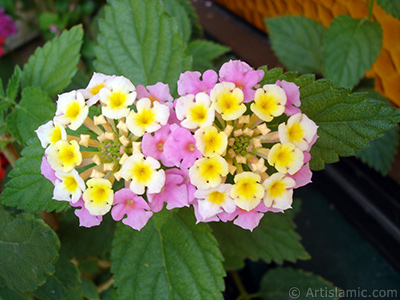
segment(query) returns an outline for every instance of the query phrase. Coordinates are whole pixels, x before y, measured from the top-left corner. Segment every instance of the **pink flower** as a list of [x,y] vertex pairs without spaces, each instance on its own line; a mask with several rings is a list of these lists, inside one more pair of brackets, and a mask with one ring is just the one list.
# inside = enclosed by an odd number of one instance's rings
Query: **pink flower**
[[298,107],[301,105],[299,87],[295,84],[294,83],[283,80],[282,81],[278,80],[275,84],[281,87],[282,87],[285,92],[287,97],[287,101],[285,107],[285,111],[284,113],[289,116],[294,114],[301,113],[301,111]]
[[78,224],[82,227],[87,227],[87,228],[100,225],[100,224],[102,220],[102,216],[100,214],[99,216],[91,215],[87,209],[85,208],[85,204],[82,198],[82,197],[75,203],[70,202],[71,206],[74,207],[81,207],[81,209],[76,209],[74,213],[79,219],[80,224]]
[[141,85],[136,86],[137,95],[137,99],[145,98],[149,98],[152,102],[157,101],[161,103],[169,102],[173,101],[173,97],[171,96],[170,91],[168,84],[165,84],[161,82],[159,82],[154,85],[145,86]]
[[56,180],[58,179],[55,174],[55,170],[52,169],[45,156],[43,156],[41,165],[40,170],[41,168],[41,173],[46,179],[50,180],[53,184],[54,185]]
[[144,133],[141,145],[143,153],[146,157],[150,156],[162,162],[164,166],[170,167],[174,165],[167,160],[164,154],[164,145],[166,141],[170,135],[171,131],[169,125],[167,125],[162,127],[153,134],[149,133]]
[[248,230],[253,231],[254,228],[258,226],[260,221],[264,215],[264,213],[270,210],[269,207],[268,209],[262,201],[258,206],[252,210],[248,211],[237,208],[232,214],[222,213],[218,215],[220,219],[224,222],[229,221],[235,219],[233,223],[243,228]]
[[[142,198],[138,196],[134,193],[128,188],[123,188],[115,193],[114,198],[114,205],[111,212],[112,218],[116,221],[123,219],[122,223],[140,231],[147,223],[153,213],[150,210],[148,203]],[[123,217],[127,215],[126,219]]]
[[0,36],[7,37],[16,34],[17,30],[16,24],[10,16],[4,13],[4,8],[0,8]]
[[223,64],[219,71],[220,81],[222,82],[226,81],[228,82],[232,82],[243,91],[244,95],[244,102],[246,103],[252,101],[254,98],[255,92],[254,88],[258,87],[258,82],[260,82],[264,75],[264,71],[260,70],[254,70],[246,63],[239,60],[232,60],[224,64]]
[[290,177],[295,180],[296,184],[293,188],[296,188],[307,185],[309,183],[311,183],[312,173],[310,169],[308,162],[307,164],[303,165],[299,171],[292,175],[288,174],[288,177]]
[[196,159],[203,157],[201,153],[196,146],[196,141],[194,136],[188,129],[180,127],[176,125],[171,125],[172,132],[167,140],[164,145],[164,154],[165,158],[176,166],[186,169],[192,166]]
[[163,203],[166,202],[167,204],[167,209],[170,210],[176,208],[180,208],[185,206],[189,207],[189,200],[192,200],[194,186],[190,184],[190,183],[185,172],[179,169],[173,168],[165,171],[166,178],[164,186],[160,193],[150,194],[152,193],[147,193],[149,204],[153,212],[159,212],[163,207]]
[[200,222],[215,222],[219,221],[218,217],[217,216],[213,216],[205,219],[205,218],[202,217],[199,211],[198,203],[193,203],[194,211],[196,219],[196,224],[198,224]]
[[200,79],[201,73],[199,72],[187,71],[181,74],[179,79],[177,83],[178,87],[178,95],[183,96],[189,94],[197,95],[197,93],[204,92],[209,94],[211,89],[214,87],[218,80],[218,76],[216,72],[212,70],[208,70],[203,73],[202,80]]

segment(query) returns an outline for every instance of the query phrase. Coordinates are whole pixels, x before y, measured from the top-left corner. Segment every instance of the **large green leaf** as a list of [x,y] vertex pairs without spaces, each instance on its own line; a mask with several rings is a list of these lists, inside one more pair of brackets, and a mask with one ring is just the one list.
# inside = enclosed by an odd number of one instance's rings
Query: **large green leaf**
[[105,18],[99,22],[100,31],[98,37],[98,45],[95,50],[96,56],[95,67],[98,72],[109,74],[122,75],[130,79],[135,84],[154,84],[160,81],[169,84],[172,91],[176,89],[176,82],[180,73],[190,68],[190,58],[186,53],[186,45],[174,18],[167,13],[162,2],[155,0],[142,1],[138,0],[111,0],[105,10]]
[[[382,31],[379,23],[369,21],[365,19],[355,19],[346,15],[342,15],[333,20],[326,34],[324,35],[322,48],[323,54],[323,76],[334,81],[336,85],[350,87],[354,87],[364,75],[367,70],[369,70],[378,57],[382,43]],[[296,59],[302,59],[298,55]]]
[[10,213],[0,206],[0,276],[9,288],[22,291],[32,291],[45,282],[47,275],[54,273],[55,269],[54,264],[58,257],[58,251],[60,244],[56,234],[41,220],[29,214],[22,214],[18,215],[14,218]]
[[386,12],[386,13],[390,14],[394,17],[398,19],[400,19],[400,8],[399,1],[397,0],[377,0],[377,4],[383,8]]
[[360,151],[356,151],[355,156],[361,160],[361,161],[374,169],[379,172],[383,175],[387,175],[390,170],[396,154],[399,142],[399,130],[398,125],[389,130],[384,133],[384,136],[371,142],[370,147]]
[[166,11],[173,17],[174,17],[182,34],[183,39],[186,44],[189,40],[191,35],[191,23],[187,12],[185,8],[182,4],[181,1],[173,0],[163,0],[163,2],[165,6]]
[[223,279],[224,273],[221,262],[222,258],[216,241],[212,235],[207,224],[201,224],[195,225],[195,219],[192,212],[182,210],[177,213],[172,212],[168,219],[158,222],[154,220],[157,216],[153,216],[147,225],[139,232],[123,224],[118,224],[113,244],[112,259],[112,269],[120,300],[127,299],[189,299],[193,300],[200,299],[208,300],[213,299],[222,299],[221,291],[224,287]]
[[49,96],[53,96],[63,91],[67,87],[77,70],[77,66],[80,56],[80,50],[83,38],[83,31],[81,26],[76,26],[68,31],[64,31],[61,35],[53,40],[46,43],[42,48],[38,48],[30,58],[28,62],[23,68],[22,87],[33,86],[39,87],[46,92]]
[[78,217],[73,212],[73,210],[69,210],[64,217],[60,220],[58,234],[59,234],[62,246],[60,252],[69,258],[73,258],[80,259],[84,258],[102,256],[111,251],[111,244],[115,229],[116,222],[111,218],[110,214],[104,216],[103,220],[99,226],[95,226],[91,228],[80,227]]
[[36,135],[35,131],[38,127],[54,117],[56,106],[48,96],[40,88],[32,87],[28,87],[23,90],[21,100],[16,107],[12,114],[15,114],[15,124],[11,123],[7,126],[17,126],[16,130],[19,134],[15,136],[21,143],[25,144]]
[[226,223],[219,222],[210,224],[225,259],[224,264],[225,269],[237,269],[243,267],[245,258],[249,258],[255,261],[261,259],[268,263],[273,262],[281,264],[285,261],[294,262],[299,259],[309,259],[310,257],[303,247],[300,242],[300,237],[295,231],[295,225],[289,216],[279,213],[266,213],[259,225],[252,232],[243,229],[230,222]]
[[188,50],[189,54],[193,56],[193,64],[192,68],[193,70],[202,72],[208,69],[214,69],[213,61],[230,50],[229,48],[219,44],[210,41],[204,40],[195,40],[188,44]]
[[306,73],[310,72],[317,73],[322,73],[322,53],[321,51],[322,37],[325,31],[324,27],[313,20],[302,16],[285,16],[265,19],[265,23],[268,29],[269,36],[275,54],[279,59],[288,69],[302,73]]
[[341,294],[341,290],[337,289],[333,285],[322,278],[311,273],[300,270],[295,270],[291,268],[277,268],[271,270],[264,275],[261,282],[259,295],[262,299],[269,300],[278,300],[297,299],[301,300],[314,299],[338,299]]
[[9,177],[12,179],[6,184],[5,188],[0,197],[0,202],[6,205],[19,208],[29,212],[36,213],[46,210],[49,212],[54,210],[57,211],[61,211],[70,207],[69,202],[52,200],[53,192],[54,187],[51,182],[42,175],[40,169],[42,158],[44,154],[44,150],[36,138],[35,141],[28,145],[22,152],[22,157],[18,159],[15,165],[15,169],[10,172]]
[[312,158],[310,164],[311,170],[319,170],[323,169],[326,163],[338,162],[340,156],[351,156],[355,155],[355,151],[364,149],[370,146],[370,141],[377,139],[383,136],[384,132],[390,129],[400,121],[400,110],[388,105],[381,101],[367,98],[367,93],[351,93],[350,89],[338,87],[334,87],[332,81],[325,79],[315,80],[315,75],[305,75],[295,78],[293,72],[284,73],[279,69],[273,69],[269,70],[263,69],[266,73],[261,84],[274,83],[279,79],[283,79],[287,81],[292,81],[300,87],[301,111],[314,121],[319,126],[318,131],[319,138],[312,148],[311,151]]
[[14,68],[14,72],[7,85],[7,97],[9,101],[14,102],[18,94],[19,89],[20,85],[21,78],[22,76],[22,72],[18,65]]
[[32,300],[34,299],[30,292],[26,292],[16,291],[10,289],[6,287],[1,287],[0,285],[0,300]]
[[51,275],[46,279],[46,283],[38,288],[34,293],[35,297],[36,297],[42,300],[57,300],[64,299],[65,296],[72,291],[77,290],[79,286],[79,271],[77,267],[66,258],[61,255],[55,266],[55,273]]

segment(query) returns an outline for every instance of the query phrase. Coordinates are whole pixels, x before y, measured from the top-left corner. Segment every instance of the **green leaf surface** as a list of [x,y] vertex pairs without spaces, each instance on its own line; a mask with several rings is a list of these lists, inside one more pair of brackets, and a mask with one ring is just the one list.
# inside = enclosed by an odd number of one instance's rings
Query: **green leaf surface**
[[60,244],[55,232],[41,220],[29,214],[22,214],[18,215],[14,218],[10,213],[0,206],[0,276],[9,288],[21,291],[32,291],[45,282],[47,275],[54,273],[55,269],[54,264],[57,261]]
[[28,145],[22,152],[22,157],[18,159],[15,165],[15,169],[10,172],[9,176],[11,179],[6,185],[0,197],[0,203],[34,213],[40,212],[45,210],[49,211],[61,211],[71,207],[67,201],[60,201],[52,200],[54,185],[41,174],[40,168],[44,151],[37,138],[35,141]]
[[340,290],[336,288],[329,282],[320,277],[308,272],[301,270],[297,270],[290,268],[277,268],[269,271],[264,275],[261,281],[259,294],[263,300],[279,300],[296,299],[300,300],[313,299],[338,299],[340,294]]
[[10,289],[6,287],[0,287],[0,300],[32,300],[34,299],[30,292],[25,292],[15,291]]
[[400,8],[399,1],[397,0],[377,0],[377,4],[383,8],[386,12],[386,13],[390,14],[394,17],[398,19],[400,19]]
[[14,102],[18,94],[19,89],[20,85],[21,78],[22,76],[22,72],[18,65],[14,68],[14,72],[8,83],[7,88],[7,97],[9,101]]
[[263,69],[267,72],[264,77],[262,84],[275,83],[277,79],[284,79],[288,81],[292,81],[300,87],[301,111],[316,123],[319,127],[317,133],[319,137],[310,152],[312,157],[310,164],[311,170],[319,170],[323,169],[326,163],[333,163],[338,161],[340,156],[353,156],[357,150],[362,150],[369,147],[371,141],[382,137],[384,132],[392,128],[396,124],[400,122],[400,110],[388,105],[383,100],[375,100],[367,98],[367,93],[351,93],[350,89],[339,87],[334,87],[332,81],[325,79],[315,80],[315,75],[305,75],[295,78],[293,72],[289,72],[289,77],[279,69],[273,69],[269,70]]
[[99,298],[99,297],[95,283],[86,277],[84,276],[82,276],[81,281],[81,290],[83,295],[89,300],[98,300]]
[[77,267],[73,264],[66,258],[61,255],[55,266],[55,273],[51,275],[46,279],[46,283],[38,288],[34,293],[35,297],[36,297],[42,300],[58,300],[63,299],[72,291],[78,289],[79,285],[79,272]]
[[322,54],[321,49],[323,33],[327,30],[315,21],[302,16],[283,16],[267,19],[265,19],[265,23],[268,29],[269,36],[275,54],[283,65],[289,69],[303,73],[313,72],[314,73],[322,73]]
[[327,78],[333,80],[335,84],[339,86],[354,87],[364,75],[367,70],[369,70],[378,57],[382,43],[382,30],[379,23],[369,21],[365,19],[355,19],[345,15],[341,15],[334,19],[323,39],[322,52],[323,50],[323,75]]
[[179,213],[169,212],[172,214],[160,229],[155,226],[153,217],[145,227],[139,232],[121,223],[118,226],[113,244],[112,259],[112,270],[120,300],[127,299],[189,299],[193,300],[200,299],[208,300],[213,299],[223,299],[221,292],[224,288],[223,278],[224,272],[221,262],[222,257],[216,241],[212,235],[207,224],[195,224],[195,219],[192,212],[188,210],[180,210]]
[[183,40],[187,44],[189,40],[191,35],[191,23],[188,15],[185,8],[181,3],[181,1],[173,0],[163,0],[163,2],[165,6],[166,11],[175,19],[180,30],[182,34]]
[[309,259],[310,257],[303,247],[300,242],[300,237],[295,231],[295,225],[290,217],[284,214],[278,213],[266,213],[259,225],[252,232],[243,229],[229,222],[225,223],[219,222],[210,224],[225,259],[224,264],[225,269],[236,269],[244,267],[244,259],[249,258],[255,261],[261,259],[267,263],[275,262],[281,264],[285,261],[294,262],[299,259]]
[[56,110],[56,106],[54,102],[48,97],[46,93],[39,88],[33,87],[28,87],[23,90],[22,95],[21,101],[17,105],[14,113],[16,113],[16,122],[17,128],[21,143],[26,144],[28,141],[36,136],[35,130],[41,125],[53,118]]
[[189,54],[193,57],[193,63],[192,70],[203,72],[208,69],[214,69],[213,60],[214,60],[230,51],[230,48],[224,46],[210,41],[204,40],[195,40],[190,42],[188,46],[188,50]]
[[143,1],[139,0],[111,0],[105,10],[105,18],[100,21],[99,26],[98,45],[95,50],[97,59],[94,64],[97,71],[107,74],[123,75],[128,78],[136,85],[141,84],[145,85],[154,84],[160,81],[169,84],[172,93],[176,88],[176,82],[180,73],[190,68],[191,64],[190,57],[186,53],[186,45],[174,18],[167,13],[162,2],[154,0]]
[[385,105],[382,101],[376,100],[368,99],[366,93],[350,93],[350,89],[334,87],[332,82],[324,79],[313,81],[308,78],[300,78],[294,82],[300,85],[301,101],[301,110],[319,126],[318,131],[319,138],[310,151],[312,158],[310,165],[311,169],[315,170],[319,170],[323,169],[325,163],[332,163],[338,161],[340,156],[350,156],[354,155],[356,150],[361,150],[369,147],[370,141],[382,137],[384,132],[388,130],[400,121],[400,111],[392,107]]
[[81,26],[76,26],[71,29],[63,32],[60,36],[55,38],[51,41],[47,42],[42,48],[38,48],[23,68],[22,87],[32,86],[39,87],[51,97],[52,97],[61,92],[68,86],[77,70],[77,66],[80,56],[80,50],[83,38],[83,31]]
[[111,217],[110,214],[104,216],[103,220],[99,226],[91,227],[92,228],[79,227],[79,219],[74,213],[74,209],[70,209],[66,214],[59,222],[59,228],[58,233],[60,237],[62,247],[61,248],[60,253],[70,258],[82,259],[83,258],[102,256],[111,251],[111,245],[116,223]]
[[369,166],[383,175],[387,175],[391,168],[395,156],[397,152],[397,148],[399,143],[399,130],[398,126],[397,126],[385,132],[383,137],[372,141],[370,147],[360,151],[356,151],[355,156],[361,160],[361,161]]

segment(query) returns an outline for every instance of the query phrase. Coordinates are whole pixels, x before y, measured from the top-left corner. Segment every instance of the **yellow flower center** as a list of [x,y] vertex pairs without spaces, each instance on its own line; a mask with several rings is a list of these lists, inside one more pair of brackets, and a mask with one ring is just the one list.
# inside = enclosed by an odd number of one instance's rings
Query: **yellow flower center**
[[139,182],[145,183],[149,181],[150,180],[153,173],[150,167],[144,163],[139,163],[133,168],[132,173],[133,180],[137,180]]
[[299,124],[294,124],[288,128],[288,135],[290,140],[296,142],[297,142],[301,141],[304,135],[304,131],[303,127]]
[[76,159],[75,151],[74,150],[73,146],[65,146],[60,150],[59,157],[62,162],[67,165],[73,163]]
[[269,191],[270,195],[272,198],[276,198],[280,196],[285,192],[286,188],[285,184],[279,181],[273,183],[270,188]]
[[109,103],[110,108],[115,109],[121,108],[121,107],[125,106],[127,98],[127,96],[125,93],[121,92],[113,92],[111,95]]
[[103,187],[99,186],[94,186],[91,194],[92,198],[93,201],[97,203],[105,202],[107,200],[107,196],[108,196],[105,189]]
[[139,126],[147,126],[153,123],[155,120],[156,119],[154,113],[151,109],[143,109],[137,116],[137,122]]
[[214,191],[209,194],[208,201],[209,201],[214,204],[219,206],[225,202],[225,194],[221,192],[217,191]]
[[65,115],[68,118],[73,120],[74,119],[78,116],[81,110],[81,108],[78,102],[76,101],[75,101],[71,103],[66,110]]
[[52,132],[51,135],[50,140],[51,144],[55,144],[58,141],[62,139],[62,137],[61,128],[58,126],[56,126]]
[[100,90],[104,87],[105,87],[105,84],[103,83],[101,83],[91,89],[90,92],[93,96],[99,93]]
[[68,191],[73,192],[78,188],[78,184],[74,177],[73,176],[69,176],[64,179],[64,184]]
[[190,112],[190,115],[194,122],[202,122],[206,119],[207,113],[207,108],[203,105],[194,105]]

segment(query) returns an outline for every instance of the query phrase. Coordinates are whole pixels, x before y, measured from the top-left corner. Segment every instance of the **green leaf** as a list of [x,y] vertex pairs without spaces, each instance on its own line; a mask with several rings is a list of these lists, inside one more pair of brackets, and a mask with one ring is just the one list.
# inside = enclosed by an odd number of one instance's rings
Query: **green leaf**
[[366,93],[350,93],[350,89],[339,87],[334,87],[332,81],[324,79],[316,80],[314,75],[305,75],[295,78],[293,72],[283,73],[281,69],[270,69],[262,68],[266,73],[261,84],[275,83],[277,79],[283,79],[293,82],[300,87],[301,111],[316,123],[319,127],[317,133],[319,137],[310,152],[312,157],[310,164],[311,170],[320,170],[324,168],[325,163],[333,163],[338,161],[340,156],[351,156],[355,155],[355,151],[364,149],[370,146],[370,141],[382,137],[384,132],[390,129],[400,121],[400,110],[388,105],[385,101],[368,99]]
[[9,101],[14,102],[18,94],[19,89],[20,85],[21,78],[22,76],[22,72],[18,65],[14,68],[14,72],[8,83],[7,88],[7,97]]
[[66,258],[61,255],[55,266],[55,273],[47,278],[46,283],[38,288],[34,293],[35,297],[36,297],[42,300],[59,300],[64,298],[70,291],[77,290],[79,286],[79,272],[77,267],[73,264]]
[[312,158],[310,162],[311,169],[315,170],[319,170],[323,169],[325,163],[332,163],[338,161],[340,156],[350,156],[354,155],[356,150],[361,150],[369,147],[370,141],[383,136],[383,132],[387,131],[400,121],[400,111],[392,107],[385,105],[382,101],[376,100],[368,99],[366,93],[350,93],[350,89],[334,87],[331,81],[323,79],[312,82],[309,78],[300,78],[294,82],[300,85],[301,101],[301,110],[319,126],[318,131],[319,138],[310,151]]
[[386,13],[390,14],[394,17],[398,19],[400,19],[400,6],[398,0],[377,0],[377,4],[383,8],[386,12]]
[[335,287],[329,282],[320,277],[308,272],[301,270],[295,270],[291,268],[277,268],[269,271],[264,275],[261,281],[259,294],[263,300],[277,300],[296,299],[300,300],[315,299],[338,299],[341,291]]
[[99,226],[88,228],[80,227],[78,217],[74,214],[73,210],[69,210],[63,218],[59,222],[59,227],[58,234],[59,234],[62,246],[60,252],[69,258],[74,258],[79,259],[84,258],[101,256],[111,251],[111,245],[116,223],[109,214],[103,217],[103,220]]
[[29,140],[36,136],[35,130],[41,125],[47,121],[53,118],[56,110],[56,106],[50,98],[40,88],[32,87],[27,87],[22,92],[22,98],[19,104],[17,104],[15,111],[17,115],[16,120],[17,128],[20,138],[20,142],[24,144]]
[[174,92],[176,88],[176,83],[180,73],[190,68],[191,64],[190,58],[186,53],[186,46],[174,19],[166,13],[162,2],[154,0],[143,1],[137,0],[112,0],[105,10],[105,19],[100,20],[99,26],[98,45],[95,50],[97,59],[94,64],[97,71],[107,74],[123,75],[128,78],[136,85],[141,84],[145,85],[154,84],[160,81],[169,84],[171,91]]
[[32,300],[34,299],[30,292],[23,293],[25,292],[15,291],[10,289],[6,287],[0,287],[0,300]]
[[364,75],[367,70],[369,70],[378,57],[382,43],[382,30],[379,23],[369,21],[365,19],[355,19],[346,15],[342,15],[334,19],[323,39],[322,52],[323,50],[323,76],[334,81],[336,85],[350,87],[354,87]]
[[295,70],[301,73],[306,73],[310,72],[315,73],[322,73],[322,54],[321,49],[322,41],[322,37],[325,31],[326,31],[324,27],[313,20],[302,16],[284,16],[267,19],[265,21],[274,52],[282,64],[290,70]]
[[22,87],[32,86],[39,87],[51,97],[63,91],[65,87],[67,87],[77,70],[77,66],[80,56],[79,52],[82,44],[83,36],[83,31],[81,26],[76,26],[71,29],[63,32],[60,36],[55,38],[51,41],[47,42],[42,48],[38,48],[23,68]]
[[7,115],[6,120],[7,129],[15,139],[21,142],[22,142],[22,138],[20,134],[18,128],[17,111],[15,108],[14,111]]
[[221,292],[224,288],[224,283],[222,277],[224,273],[221,262],[222,257],[216,241],[212,235],[207,224],[195,224],[195,219],[192,212],[188,210],[180,210],[179,213],[169,212],[172,214],[160,229],[156,228],[154,222],[154,216],[140,232],[120,223],[117,228],[113,244],[112,259],[112,270],[119,295],[118,299],[189,299],[193,300],[200,299],[223,299]]
[[225,269],[236,269],[244,267],[244,259],[249,258],[255,261],[261,259],[268,263],[274,262],[281,264],[285,261],[294,262],[299,259],[309,259],[310,257],[303,247],[300,242],[300,237],[295,231],[295,225],[290,217],[284,214],[278,213],[266,213],[259,225],[252,232],[243,229],[231,223],[225,223],[219,222],[210,224],[225,259],[224,264]]
[[188,50],[189,54],[193,57],[193,63],[192,70],[198,71],[202,72],[208,69],[214,69],[213,61],[222,55],[223,55],[231,50],[227,47],[210,41],[202,40],[195,40],[188,44]]
[[22,157],[18,159],[15,165],[15,169],[10,172],[9,176],[11,179],[6,185],[0,197],[0,202],[5,205],[22,209],[28,212],[36,213],[46,210],[49,212],[54,210],[57,211],[61,211],[71,207],[67,201],[60,201],[52,200],[54,185],[42,175],[40,169],[42,158],[44,155],[44,151],[37,138],[35,141],[28,145],[22,152]]
[[163,0],[164,5],[166,10],[169,14],[171,16],[175,19],[180,30],[182,34],[183,40],[187,44],[189,40],[191,35],[191,25],[190,20],[185,8],[180,2],[181,1],[173,0]]
[[355,156],[361,160],[361,161],[382,174],[383,175],[387,175],[391,168],[391,166],[394,160],[394,156],[396,155],[399,142],[399,130],[398,125],[389,130],[384,133],[384,136],[371,142],[370,147],[360,151],[356,151]]
[[0,207],[0,266],[0,276],[9,288],[22,291],[32,291],[36,289],[38,285],[44,284],[47,276],[55,271],[54,264],[58,257],[59,241],[55,232],[42,221],[29,214],[23,214],[17,215],[14,219],[4,208]]
[[[260,86],[262,86],[266,84],[275,84],[277,80],[283,80],[291,82],[295,80],[298,76],[298,73],[292,71],[283,73],[283,71],[281,68],[277,68],[269,69],[265,66],[261,66],[258,70],[263,70],[264,72],[264,76],[260,83],[259,82]],[[315,76],[311,75],[314,80]],[[310,76],[308,75],[302,75],[305,76]]]
[[99,297],[96,286],[93,281],[90,280],[84,276],[82,276],[81,281],[82,281],[81,285],[81,289],[82,293],[87,299],[92,300],[98,300],[99,298]]

